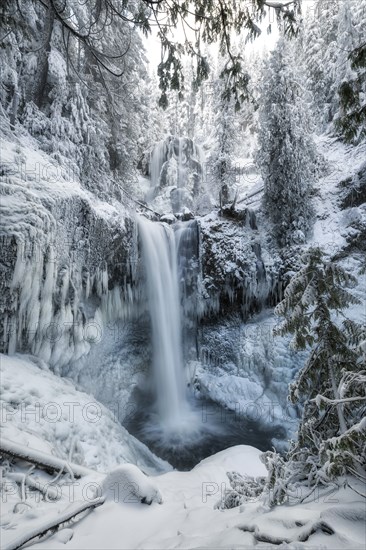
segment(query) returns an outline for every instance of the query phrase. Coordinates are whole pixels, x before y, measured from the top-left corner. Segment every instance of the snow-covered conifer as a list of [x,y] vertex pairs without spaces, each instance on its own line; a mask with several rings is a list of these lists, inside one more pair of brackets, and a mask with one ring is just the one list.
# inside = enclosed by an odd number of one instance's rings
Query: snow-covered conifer
[[366,458],[364,454],[365,431],[366,375],[362,345],[366,333],[362,326],[344,317],[344,310],[350,305],[360,303],[347,288],[356,283],[356,279],[333,261],[326,261],[320,249],[314,248],[307,253],[306,263],[292,279],[286,290],[284,300],[276,307],[276,314],[285,318],[275,330],[276,335],[293,334],[293,347],[298,350],[309,349],[310,353],[305,365],[299,372],[295,381],[290,388],[290,400],[301,405],[303,409],[297,439],[285,460],[274,453],[267,453],[265,460],[270,473],[271,502],[283,502],[296,484],[306,482],[311,487],[317,484],[326,484],[340,476],[349,474],[365,482]]
[[365,26],[360,23],[366,19],[366,4],[365,0],[354,2],[348,0],[343,2],[339,14],[338,37],[337,44],[339,53],[335,76],[335,86],[338,108],[335,120],[335,128],[346,141],[357,143],[366,136],[366,35]]
[[261,90],[257,162],[264,182],[264,205],[273,224],[275,237],[280,245],[304,242],[311,228],[313,213],[311,202],[311,192],[315,174],[316,150],[312,135],[312,126],[301,75],[294,58],[291,45],[282,37],[265,65]]
[[[211,153],[211,161],[210,159],[212,179],[214,186],[219,188],[215,193],[221,205],[224,205],[234,198],[235,192],[234,187],[236,175],[234,159],[238,136],[237,134],[238,126],[238,120],[234,97],[229,98],[224,96],[224,88],[222,78],[217,77],[213,87],[214,139],[215,144]],[[220,58],[218,66],[218,74],[222,74],[225,69],[226,59]]]

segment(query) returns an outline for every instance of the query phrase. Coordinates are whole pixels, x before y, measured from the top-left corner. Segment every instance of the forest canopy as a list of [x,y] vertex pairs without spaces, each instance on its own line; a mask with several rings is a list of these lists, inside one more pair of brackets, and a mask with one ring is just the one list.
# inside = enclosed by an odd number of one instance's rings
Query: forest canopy
[[[42,18],[46,20],[43,43],[40,48],[47,51],[54,21],[58,21],[61,26],[63,47],[69,60],[72,56],[71,50],[75,41],[84,50],[84,55],[97,65],[98,71],[102,74],[106,72],[115,77],[122,77],[124,72],[123,61],[130,47],[129,40],[115,41],[111,29],[118,27],[123,29],[124,38],[136,27],[146,36],[155,29],[161,42],[161,61],[158,68],[159,84],[161,91],[160,103],[164,108],[167,104],[167,90],[181,90],[184,80],[183,67],[181,58],[184,53],[195,59],[196,64],[195,85],[199,86],[209,73],[209,65],[203,51],[203,44],[219,43],[220,55],[227,55],[227,62],[220,73],[226,83],[224,94],[228,99],[233,95],[239,105],[244,99],[248,81],[243,64],[243,57],[232,50],[232,35],[246,31],[248,40],[252,40],[262,33],[260,25],[269,10],[273,10],[285,34],[292,36],[298,32],[301,11],[300,0],[274,1],[266,0],[245,0],[238,2],[227,0],[217,0],[210,2],[204,0],[186,1],[164,0],[89,0],[82,2],[75,0],[31,0],[32,5],[43,10]],[[1,11],[4,22],[9,25],[14,17],[14,12],[19,11],[22,17],[26,17],[24,12],[29,10],[28,3],[17,2],[16,7],[10,0],[6,0]],[[183,39],[178,41],[173,31],[178,28]]]

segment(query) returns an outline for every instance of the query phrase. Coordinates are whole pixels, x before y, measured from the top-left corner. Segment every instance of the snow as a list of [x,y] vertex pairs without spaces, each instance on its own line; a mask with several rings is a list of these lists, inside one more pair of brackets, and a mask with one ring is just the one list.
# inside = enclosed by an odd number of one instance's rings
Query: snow
[[151,505],[152,501],[162,505],[163,500],[162,496],[156,484],[138,468],[132,464],[125,464],[110,471],[103,481],[101,489],[106,501],[110,501],[122,503],[127,502],[142,502]]
[[147,471],[152,472],[168,468],[168,465],[156,457],[122,427],[112,413],[91,396],[76,389],[71,381],[54,375],[42,361],[33,360],[28,356],[16,355],[12,357],[0,355],[1,382],[2,396],[1,410],[2,416],[1,420],[2,436],[19,444],[78,463],[98,471],[107,471],[116,466],[128,462],[135,463]]
[[[261,549],[278,547],[279,541],[284,541],[280,547],[293,550],[328,549],[332,550],[350,548],[357,550],[363,548],[365,509],[363,500],[349,489],[337,489],[317,494],[303,503],[299,502],[302,495],[285,505],[269,509],[259,497],[250,500],[238,508],[223,511],[216,509],[215,505],[228,485],[226,471],[235,471],[256,477],[265,475],[265,469],[260,459],[260,451],[248,446],[236,446],[221,452],[203,461],[190,472],[171,472],[154,477],[154,483],[164,496],[163,504],[152,503],[150,507],[134,502],[116,502],[112,499],[95,509],[81,521],[73,523],[55,535],[33,545],[33,549],[62,549],[67,539],[67,548],[76,550],[109,548],[117,549],[226,548]],[[36,523],[33,510],[23,512],[24,531],[30,520],[29,516],[33,512],[32,529]],[[57,505],[61,510],[67,509],[64,499],[57,504],[47,504],[54,516]],[[3,539],[4,545],[16,535],[7,529]],[[75,507],[81,505],[78,501],[70,504]],[[42,522],[52,515],[50,510]]]
[[325,253],[333,254],[348,243],[346,239],[349,232],[349,224],[352,218],[366,218],[366,213],[364,207],[352,208],[345,211],[340,210],[339,204],[339,191],[338,184],[343,180],[348,178],[357,171],[364,162],[366,157],[366,143],[362,143],[356,147],[346,145],[334,138],[327,136],[320,136],[316,140],[319,153],[323,155],[327,164],[326,174],[320,178],[316,186],[318,192],[314,199],[317,216],[313,230],[313,236],[308,245],[317,245],[324,248]]
[[[214,504],[220,497],[220,492],[227,482],[226,471],[236,469],[246,471],[251,475],[263,475],[265,469],[259,459],[259,451],[250,447],[240,446],[220,453],[203,461],[190,472],[173,472],[153,478],[164,497],[163,505],[153,504],[149,508],[135,503],[108,502],[87,517],[74,532],[74,536],[67,546],[71,548],[88,548],[92,549],[103,548],[171,548],[181,544],[185,547],[195,547],[198,539],[204,541],[213,540],[213,535],[223,529],[224,519],[218,511],[213,509]],[[61,546],[49,539],[43,544],[36,544],[33,548],[44,547],[50,550]],[[192,539],[193,545],[188,542]]]
[[[218,362],[213,355],[205,359],[195,368],[195,378],[201,394],[230,409],[238,415],[254,420],[264,427],[273,429],[273,433],[282,431],[282,439],[294,437],[297,426],[297,411],[287,402],[288,386],[303,363],[307,353],[293,352],[289,347],[290,338],[273,336],[273,328],[279,322],[271,310],[265,310],[255,315],[246,323],[235,321],[222,323],[210,329],[206,329],[206,333],[204,345],[209,349],[214,341],[217,352]],[[280,446],[285,442],[275,441]]]
[[[47,526],[90,503],[107,481],[102,472],[109,471],[109,481],[121,472],[140,489],[144,487],[160,493],[164,499],[161,505],[153,502],[150,507],[136,502],[109,500],[83,517],[82,521],[66,522],[59,532],[33,544],[33,548],[52,550],[67,547],[74,550],[113,548],[119,549],[146,548],[156,549],[185,548],[272,548],[265,540],[284,540],[283,547],[291,549],[336,548],[363,549],[364,535],[364,501],[349,489],[334,489],[333,493],[318,494],[302,504],[296,500],[280,507],[268,509],[264,501],[257,498],[244,503],[238,508],[222,511],[215,507],[230,484],[225,472],[232,471],[254,477],[266,476],[266,470],[260,459],[261,451],[244,445],[230,448],[204,460],[189,472],[167,472],[150,479],[136,469],[131,472],[131,465],[117,466],[126,462],[136,462],[146,472],[164,468],[164,464],[155,458],[117,423],[110,412],[88,395],[76,390],[71,381],[57,377],[51,373],[45,363],[28,356],[17,355],[13,357],[1,356],[1,378],[3,402],[3,436],[20,444],[79,463],[95,470],[81,479],[55,486],[59,492],[58,500],[35,498],[36,493],[29,493],[23,506],[14,485],[16,475],[7,470],[3,470],[3,484],[2,531],[1,536],[4,549],[10,548],[11,542]],[[255,397],[255,382],[251,388],[243,378],[242,390],[251,398]],[[45,473],[36,470],[32,475],[41,483],[50,483]],[[15,472],[28,472],[20,462]],[[332,536],[323,531],[324,526],[334,531]],[[307,541],[300,541],[314,530]],[[357,487],[357,479],[352,484]]]

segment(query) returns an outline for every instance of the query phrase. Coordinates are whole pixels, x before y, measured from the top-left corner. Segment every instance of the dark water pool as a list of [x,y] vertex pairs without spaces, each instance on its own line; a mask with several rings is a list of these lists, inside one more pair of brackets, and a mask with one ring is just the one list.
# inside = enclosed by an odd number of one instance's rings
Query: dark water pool
[[272,449],[271,438],[283,439],[285,435],[284,429],[280,426],[274,426],[270,429],[266,429],[257,422],[250,420],[231,411],[214,402],[204,398],[190,398],[190,408],[192,413],[187,420],[187,427],[184,432],[171,433],[167,436],[160,427],[159,420],[149,397],[140,392],[135,395],[137,406],[132,414],[125,420],[124,425],[131,434],[144,443],[158,456],[167,461],[175,468],[182,471],[190,470],[203,459],[227,448],[237,445],[251,445],[263,451]]

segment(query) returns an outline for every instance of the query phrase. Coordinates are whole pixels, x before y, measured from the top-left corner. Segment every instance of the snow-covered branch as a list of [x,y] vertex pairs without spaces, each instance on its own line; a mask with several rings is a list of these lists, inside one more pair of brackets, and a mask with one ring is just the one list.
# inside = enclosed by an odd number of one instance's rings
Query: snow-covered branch
[[26,474],[11,472],[7,474],[7,478],[16,482],[20,484],[24,484],[31,488],[39,491],[49,499],[54,500],[58,498],[59,494],[57,488],[52,487],[49,483],[44,484],[30,476]]
[[311,400],[311,401],[316,403],[318,407],[319,406],[321,401],[332,405],[336,405],[344,403],[352,402],[357,401],[366,401],[366,396],[352,397],[340,399],[330,399],[322,395],[317,395],[316,397]]
[[70,473],[74,477],[79,478],[93,473],[93,471],[80,465],[74,464],[49,454],[27,447],[18,444],[6,438],[2,437],[0,443],[0,453],[18,459],[34,464],[40,468],[52,473],[57,473],[63,470]]
[[43,536],[50,531],[55,531],[63,524],[70,521],[72,519],[83,512],[96,508],[104,503],[104,497],[103,497],[90,501],[84,501],[75,503],[62,513],[55,518],[46,522],[40,526],[35,527],[26,533],[16,537],[3,547],[3,550],[17,550],[33,539]]

